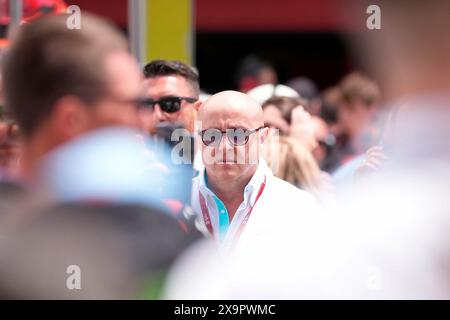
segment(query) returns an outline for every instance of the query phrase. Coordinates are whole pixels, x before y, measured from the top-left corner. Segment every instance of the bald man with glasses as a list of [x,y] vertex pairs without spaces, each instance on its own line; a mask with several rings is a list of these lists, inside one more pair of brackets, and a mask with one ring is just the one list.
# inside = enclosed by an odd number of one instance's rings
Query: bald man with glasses
[[215,239],[223,248],[234,249],[244,243],[255,245],[259,238],[274,235],[283,230],[283,225],[300,222],[305,217],[315,214],[318,210],[317,202],[313,196],[274,176],[268,165],[258,156],[268,134],[268,129],[264,128],[263,113],[261,106],[247,95],[239,92],[231,91],[224,91],[210,97],[199,110],[198,117],[200,128],[198,128],[202,157],[205,167],[193,181],[192,200],[192,207],[198,214],[201,229]]

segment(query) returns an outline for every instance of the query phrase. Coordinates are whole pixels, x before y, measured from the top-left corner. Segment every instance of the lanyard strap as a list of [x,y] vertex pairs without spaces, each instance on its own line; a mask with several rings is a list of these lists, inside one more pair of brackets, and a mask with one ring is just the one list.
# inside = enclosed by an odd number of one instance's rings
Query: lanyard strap
[[205,199],[199,189],[199,197],[201,208],[202,213],[205,224],[207,229],[211,235],[213,235],[213,231],[210,217],[209,212],[206,205]]
[[[265,177],[263,182],[260,187],[253,205],[246,214],[243,220],[240,225],[236,235],[236,242],[238,238],[239,239],[244,229],[257,202],[261,195],[264,190],[266,183],[266,177]],[[213,235],[213,231],[212,224],[209,211],[207,207],[206,202],[204,197],[199,190],[199,199],[202,213],[205,224],[207,229],[211,235]]]

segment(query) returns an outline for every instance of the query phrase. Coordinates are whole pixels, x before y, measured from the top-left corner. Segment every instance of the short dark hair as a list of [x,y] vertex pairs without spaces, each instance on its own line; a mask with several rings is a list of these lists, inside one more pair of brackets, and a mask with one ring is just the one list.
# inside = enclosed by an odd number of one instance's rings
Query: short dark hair
[[351,73],[344,77],[338,85],[340,92],[342,100],[349,103],[359,100],[367,107],[371,106],[378,103],[380,101],[381,95],[379,87],[377,83],[365,75],[360,72],[355,71]]
[[105,74],[104,65],[105,58],[113,52],[128,51],[127,39],[110,24],[97,17],[84,13],[81,29],[69,30],[66,25],[67,15],[61,15],[47,16],[21,26],[9,49],[5,54],[2,65],[4,90],[6,104],[15,117],[24,135],[29,137],[51,113],[57,100],[66,95],[73,95],[88,103],[95,103],[108,93],[108,80]]
[[147,64],[144,68],[144,76],[147,78],[151,78],[155,77],[162,76],[178,75],[186,79],[193,89],[198,98],[200,92],[199,77],[198,71],[194,68],[180,61],[176,60],[154,60]]

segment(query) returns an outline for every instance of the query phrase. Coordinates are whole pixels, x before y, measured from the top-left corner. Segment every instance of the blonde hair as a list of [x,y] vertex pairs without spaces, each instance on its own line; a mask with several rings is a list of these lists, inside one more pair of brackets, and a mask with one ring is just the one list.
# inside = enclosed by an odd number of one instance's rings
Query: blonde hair
[[321,172],[316,162],[311,153],[302,144],[291,137],[281,136],[270,136],[266,142],[262,155],[271,169],[275,176],[292,184],[302,189],[309,191],[314,194],[318,193],[322,184],[322,177]]

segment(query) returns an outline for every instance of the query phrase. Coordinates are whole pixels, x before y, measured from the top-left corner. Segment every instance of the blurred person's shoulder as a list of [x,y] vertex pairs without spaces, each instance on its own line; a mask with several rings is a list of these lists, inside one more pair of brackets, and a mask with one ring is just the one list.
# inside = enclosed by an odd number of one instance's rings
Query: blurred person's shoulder
[[309,206],[314,209],[318,208],[318,202],[314,195],[293,185],[290,183],[279,178],[275,176],[271,176],[268,180],[268,184],[270,192],[273,196],[277,198],[279,202],[283,203],[285,205],[287,204],[294,205],[297,207],[305,207]]
[[277,204],[281,204],[284,206],[298,204],[294,207],[301,207],[308,206],[317,207],[318,203],[315,197],[310,193],[306,191],[302,190],[288,182],[281,179],[275,176],[264,160],[261,160],[260,163],[261,170],[264,174],[267,180],[266,187],[264,193],[268,194],[271,202]]
[[19,195],[24,195],[26,192],[25,188],[19,183],[8,181],[0,181],[0,196],[3,197],[7,197]]
[[25,198],[28,194],[28,193],[25,187],[18,183],[9,181],[0,181],[0,214],[3,215],[8,213],[9,209],[11,209],[21,202],[21,199]]

